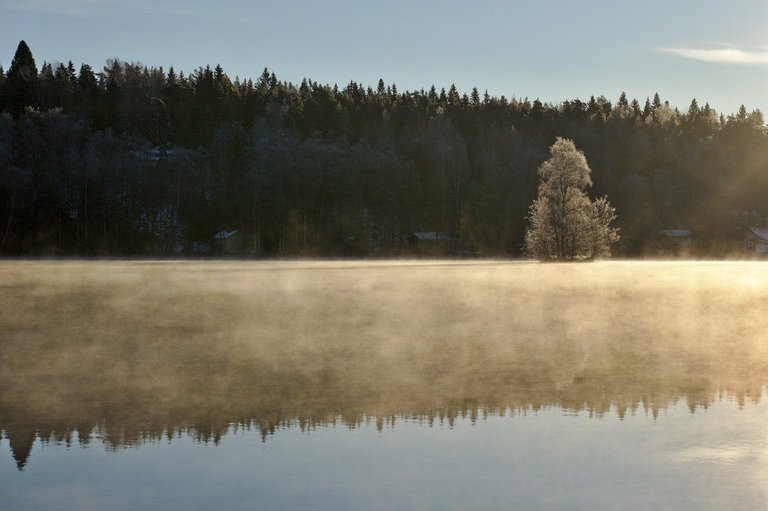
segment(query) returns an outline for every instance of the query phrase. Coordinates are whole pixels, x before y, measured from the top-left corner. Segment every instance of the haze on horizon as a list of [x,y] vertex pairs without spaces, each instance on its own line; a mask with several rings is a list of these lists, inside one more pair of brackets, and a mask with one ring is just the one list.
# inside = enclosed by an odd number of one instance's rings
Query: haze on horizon
[[537,99],[555,104],[567,99],[604,95],[613,102],[622,91],[641,101],[657,92],[683,111],[693,98],[727,115],[737,111],[742,103],[749,109],[768,110],[764,91],[768,66],[768,42],[763,32],[768,16],[768,4],[755,0],[732,3],[712,1],[690,2],[632,1],[620,6],[605,0],[591,0],[576,7],[562,0],[505,2],[489,0],[469,5],[451,0],[444,2],[426,1],[414,6],[399,0],[382,5],[337,0],[320,4],[303,0],[280,4],[229,0],[213,3],[200,0],[140,0],[128,4],[112,0],[9,0],[0,5],[5,30],[0,35],[0,63],[7,71],[19,40],[27,40],[40,64],[44,61],[87,63],[99,69],[109,57],[191,72],[200,66],[221,64],[229,76],[255,79],[266,66],[282,79],[297,83],[304,77],[323,83],[343,85],[351,80],[375,87],[379,77],[403,90],[455,85],[464,93],[476,87],[497,96]]

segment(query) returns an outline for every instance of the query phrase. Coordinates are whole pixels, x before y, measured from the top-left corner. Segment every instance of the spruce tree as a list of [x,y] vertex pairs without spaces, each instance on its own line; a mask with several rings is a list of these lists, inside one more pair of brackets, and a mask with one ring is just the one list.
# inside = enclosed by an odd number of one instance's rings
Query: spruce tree
[[449,90],[447,98],[447,102],[452,108],[458,105],[460,101],[460,97],[456,87],[453,83]]
[[73,62],[69,60],[66,68],[68,77],[70,82],[73,86],[75,86],[77,82],[77,75]]
[[31,51],[23,39],[19,44],[7,74],[7,78],[4,88],[5,106],[14,118],[18,118],[24,111],[25,107],[31,106],[37,107],[36,94],[37,69],[34,58]]
[[652,106],[653,104],[653,108],[654,112],[657,109],[661,108],[662,104],[658,92],[654,94],[653,101]]
[[700,111],[697,101],[694,97],[689,106],[688,113],[688,120],[690,121],[694,120],[699,117]]
[[617,104],[620,106],[627,107],[628,105],[628,101],[626,93],[623,90],[621,93]]
[[177,77],[173,66],[170,66],[169,70],[166,77],[166,87],[173,87],[177,85]]
[[98,82],[91,66],[87,64],[81,64],[77,80],[77,84],[79,88],[86,96],[95,95],[98,88]]
[[472,88],[471,97],[471,103],[473,107],[479,107],[480,105],[480,96],[477,87]]
[[432,106],[436,105],[438,101],[438,97],[437,93],[436,88],[433,83],[429,91],[428,99],[429,97],[429,102]]
[[386,87],[384,82],[382,78],[380,78],[377,85],[377,94],[379,98],[383,98],[386,92]]

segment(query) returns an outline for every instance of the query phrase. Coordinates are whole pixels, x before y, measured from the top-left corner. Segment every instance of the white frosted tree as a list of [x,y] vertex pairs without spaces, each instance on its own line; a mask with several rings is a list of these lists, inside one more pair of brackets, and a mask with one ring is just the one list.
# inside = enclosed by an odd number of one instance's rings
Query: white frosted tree
[[584,190],[592,185],[591,172],[584,155],[570,139],[558,138],[550,148],[551,157],[539,167],[538,172],[541,182],[539,186],[537,199],[532,203],[529,213],[529,225],[525,241],[528,254],[541,260],[552,261],[566,261],[610,257],[610,245],[619,240],[617,229],[609,226],[616,217],[614,209],[605,196],[592,202]]

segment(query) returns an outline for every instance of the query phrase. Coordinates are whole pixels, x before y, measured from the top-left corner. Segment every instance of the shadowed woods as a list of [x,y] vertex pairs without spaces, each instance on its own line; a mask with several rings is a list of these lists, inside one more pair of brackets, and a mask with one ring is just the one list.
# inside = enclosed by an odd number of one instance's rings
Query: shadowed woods
[[[258,77],[232,80],[221,66],[177,71],[111,59],[103,67],[44,62],[39,67],[28,44],[21,40],[6,73],[0,66],[0,254],[37,256],[274,257],[368,257],[472,255],[485,257],[521,255],[531,202],[537,197],[537,172],[556,137],[570,138],[588,159],[594,183],[590,198],[609,196],[621,237],[613,253],[628,256],[764,258],[766,249],[768,134],[761,111],[717,112],[707,104],[671,105],[659,96],[569,99],[553,104],[528,99],[482,94],[482,88],[464,92],[448,85],[408,91],[380,80],[375,88],[352,80],[341,87],[306,79],[295,85],[266,70]],[[610,218],[604,207],[589,216]],[[44,55],[50,48],[34,49]]]
[[202,441],[217,442],[233,427],[257,428],[265,437],[281,427],[311,428],[340,422],[351,427],[374,421],[380,429],[402,418],[453,423],[454,418],[525,412],[551,407],[602,415],[614,408],[620,418],[635,411],[654,415],[683,399],[693,411],[728,394],[742,402],[759,400],[768,376],[766,266],[760,263],[600,263],[585,265],[506,263],[151,263],[0,262],[0,425],[20,469],[24,467],[35,440],[87,443],[98,439],[112,449],[187,433]]

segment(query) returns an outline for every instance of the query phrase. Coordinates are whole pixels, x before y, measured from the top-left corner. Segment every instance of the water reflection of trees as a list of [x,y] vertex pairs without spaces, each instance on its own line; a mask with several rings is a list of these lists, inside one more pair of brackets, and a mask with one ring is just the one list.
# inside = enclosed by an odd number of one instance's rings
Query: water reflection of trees
[[708,406],[727,392],[742,404],[759,400],[768,379],[768,348],[763,341],[768,322],[762,315],[768,300],[763,281],[754,281],[754,267],[719,267],[718,273],[691,265],[621,265],[572,267],[486,264],[470,271],[461,267],[383,267],[338,270],[314,266],[255,268],[237,264],[190,266],[102,264],[70,265],[3,266],[0,368],[0,423],[20,469],[25,465],[34,440],[87,443],[96,440],[114,449],[187,434],[202,442],[217,443],[232,427],[258,430],[264,438],[283,427],[310,429],[335,423],[351,427],[374,423],[380,430],[403,419],[449,424],[461,416],[476,421],[488,415],[525,413],[551,407],[595,415],[645,413],[655,417],[671,404],[683,402],[692,409]]

